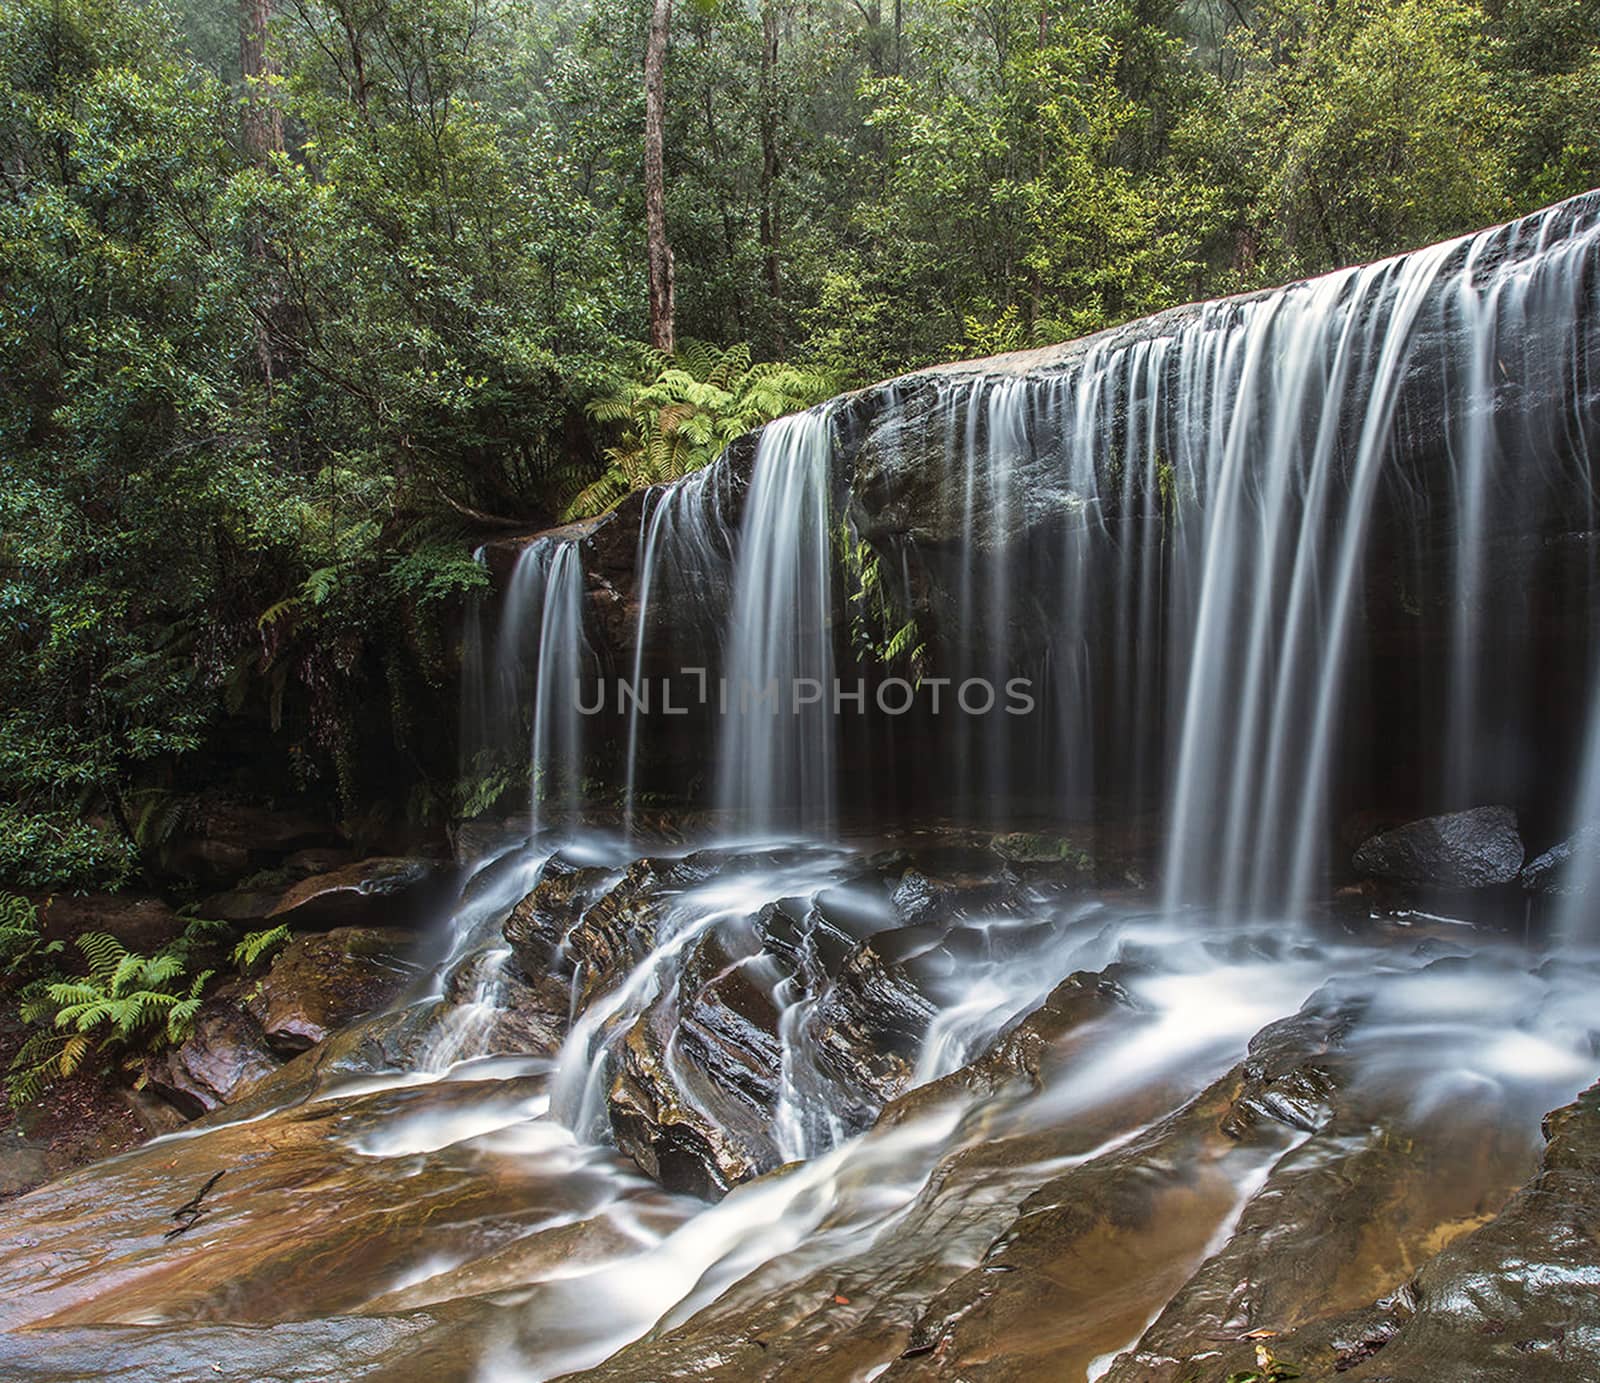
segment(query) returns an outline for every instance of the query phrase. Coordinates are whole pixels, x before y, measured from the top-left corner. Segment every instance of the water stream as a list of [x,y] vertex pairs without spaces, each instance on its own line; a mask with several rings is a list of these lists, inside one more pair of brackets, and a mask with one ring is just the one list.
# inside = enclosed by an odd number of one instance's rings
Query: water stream
[[[151,1376],[176,1378],[215,1348],[268,1376],[311,1379],[330,1350],[343,1377],[558,1378],[773,1377],[826,1356],[825,1377],[909,1377],[929,1332],[1025,1269],[1040,1224],[1071,1265],[1006,1327],[1060,1377],[1138,1379],[1129,1351],[1307,1168],[1332,1167],[1373,1230],[1354,1245],[1326,1235],[1331,1300],[1346,1310],[1378,1299],[1443,1235],[1492,1215],[1535,1164],[1541,1115],[1595,1077],[1593,860],[1579,849],[1554,924],[1526,937],[1512,905],[1487,929],[1334,896],[1337,814],[1352,783],[1445,810],[1539,792],[1563,832],[1600,819],[1600,691],[1590,646],[1571,652],[1587,695],[1554,727],[1549,694],[1507,666],[1533,645],[1548,553],[1577,538],[1594,569],[1591,380],[1600,215],[1586,199],[1528,222],[1253,298],[1213,304],[1058,357],[928,377],[863,423],[846,400],[766,427],[741,492],[727,463],[650,497],[639,518],[630,705],[614,746],[599,745],[575,697],[597,664],[580,535],[527,544],[501,596],[499,629],[476,628],[463,706],[477,747],[527,746],[533,820],[479,859],[441,927],[443,960],[404,1004],[238,1110],[85,1173],[81,1195],[117,1205],[123,1237],[81,1206],[73,1178],[30,1197],[12,1235],[49,1240],[56,1271],[19,1280],[0,1255],[0,1327],[29,1326],[51,1355],[0,1335],[0,1365],[19,1378],[67,1378],[114,1326]],[[636,692],[675,657],[720,675],[731,703],[698,751],[717,824],[656,838],[640,811],[663,724]],[[915,689],[1030,678],[1037,714],[951,715],[934,736],[839,706],[834,689],[900,672]],[[861,573],[840,567],[840,544],[863,541],[926,641],[926,666],[861,669],[844,631]],[[140,1226],[212,1165],[229,1167],[228,1201],[204,1230],[169,1244]],[[517,967],[536,942],[560,991],[560,1046],[536,1051],[506,1036],[540,977]],[[875,822],[889,789],[847,769],[913,744],[914,811]],[[1368,734],[1371,684],[1398,664],[1414,667],[1403,734]],[[1114,826],[1157,817],[1157,847],[1125,865],[1105,854]],[[584,778],[608,752],[620,793],[615,829],[601,829]],[[1402,1142],[1424,1183],[1382,1161]]]

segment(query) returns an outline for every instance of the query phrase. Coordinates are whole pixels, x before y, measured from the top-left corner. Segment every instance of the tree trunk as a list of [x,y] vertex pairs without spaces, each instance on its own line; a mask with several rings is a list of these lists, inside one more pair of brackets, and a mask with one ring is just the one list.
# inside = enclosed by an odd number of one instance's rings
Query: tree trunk
[[760,71],[760,130],[762,161],[759,189],[759,236],[764,255],[765,278],[774,313],[775,354],[782,359],[786,350],[782,303],[781,248],[781,223],[778,199],[778,179],[781,171],[778,144],[779,114],[776,71],[779,39],[778,15],[775,0],[766,0],[762,7],[763,44]]
[[664,78],[671,17],[671,0],[654,0],[645,55],[646,124],[645,129],[645,188],[650,330],[651,345],[670,354],[675,348],[674,313],[674,263],[665,220],[664,129]]
[[[281,71],[266,47],[274,0],[239,0],[238,13],[243,90],[240,135],[245,156],[259,168],[268,168],[273,154],[285,149],[282,112],[272,88]],[[261,266],[263,288],[255,308],[255,345],[258,370],[270,397],[275,381],[286,373],[290,316],[272,272],[265,234],[258,223],[249,233],[248,247],[251,257]]]
[[272,0],[239,0],[239,16],[241,65],[245,89],[241,117],[241,138],[246,155],[256,164],[265,165],[272,153],[284,151],[284,138],[282,115],[270,89],[271,80],[279,75],[278,67],[267,53],[267,33],[272,13]]

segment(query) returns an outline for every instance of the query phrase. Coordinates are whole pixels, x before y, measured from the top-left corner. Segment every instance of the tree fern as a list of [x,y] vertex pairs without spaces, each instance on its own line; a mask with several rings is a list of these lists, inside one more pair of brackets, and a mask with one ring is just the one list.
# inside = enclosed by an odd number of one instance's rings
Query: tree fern
[[836,380],[826,372],[772,362],[752,363],[750,347],[741,343],[722,349],[700,341],[684,340],[673,357],[654,350],[642,353],[640,370],[631,377],[619,379],[587,406],[593,421],[618,430],[618,442],[605,451],[606,471],[575,494],[565,507],[564,518],[576,519],[604,512],[631,491],[681,478],[713,462],[735,438],[772,419],[807,407],[834,393]]

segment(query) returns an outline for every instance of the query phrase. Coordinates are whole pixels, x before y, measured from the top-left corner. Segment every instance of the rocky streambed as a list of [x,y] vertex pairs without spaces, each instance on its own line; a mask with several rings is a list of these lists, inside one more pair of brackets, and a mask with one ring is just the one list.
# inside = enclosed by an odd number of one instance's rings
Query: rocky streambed
[[[0,1376],[21,1379],[623,1379],[1083,1378],[1203,1383],[1293,1367],[1304,1378],[1471,1380],[1600,1377],[1600,1114],[1594,1008],[1598,958],[1353,897],[1310,916],[1244,921],[1153,906],[1130,866],[1049,837],[930,831],[844,845],[797,841],[630,850],[612,836],[493,850],[435,922],[437,965],[396,977],[381,931],[322,931],[300,963],[343,957],[336,995],[377,1013],[322,1034],[252,996],[272,1067],[232,1089],[191,1050],[168,1058],[206,1112],[176,1132],[13,1199],[0,1232]],[[1383,847],[1407,860],[1461,838],[1455,827]],[[1487,820],[1470,848],[1504,847]]]

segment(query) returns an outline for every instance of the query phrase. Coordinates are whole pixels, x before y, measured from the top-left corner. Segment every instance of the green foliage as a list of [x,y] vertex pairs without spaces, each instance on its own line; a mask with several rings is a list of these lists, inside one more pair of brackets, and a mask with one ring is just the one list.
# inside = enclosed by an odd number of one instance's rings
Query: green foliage
[[280,924],[273,927],[247,933],[231,952],[231,961],[242,974],[248,973],[261,959],[282,947],[289,940],[290,930],[287,924]]
[[[434,813],[490,804],[512,779],[489,765],[457,784],[458,753],[436,727],[448,716],[456,606],[487,579],[468,553],[487,530],[602,512],[628,492],[703,467],[740,431],[847,387],[954,354],[981,355],[1061,339],[1182,300],[1243,289],[1421,243],[1600,185],[1600,0],[1286,0],[1031,6],[992,0],[678,6],[667,94],[667,219],[677,265],[679,356],[643,353],[642,8],[600,0],[303,1],[279,10],[267,45],[277,70],[248,91],[281,114],[285,147],[262,155],[241,138],[242,81],[233,13],[131,0],[13,0],[0,20],[0,881],[25,887],[115,887],[157,868],[193,797],[250,752],[250,787],[272,797],[305,791],[356,818],[383,800]],[[915,662],[916,631],[862,609],[861,648]]]
[[1249,65],[1260,72],[1237,111],[1236,140],[1255,153],[1261,176],[1258,216],[1274,227],[1273,273],[1309,272],[1331,263],[1354,262],[1492,222],[1507,211],[1506,110],[1494,100],[1483,11],[1470,0],[1407,0],[1328,7],[1306,0],[1271,0],[1241,45]]
[[[51,971],[32,979],[18,991],[18,1014],[32,1028],[12,1060],[7,1084],[9,1101],[17,1107],[35,1100],[54,1080],[76,1074],[94,1054],[157,1050],[165,1045],[181,1043],[190,1033],[214,969],[192,970],[193,959],[227,928],[225,923],[196,919],[171,945],[148,957],[132,951],[110,934],[90,932],[74,938],[84,972],[70,976]],[[61,947],[54,943],[47,953],[53,956]]]
[[824,371],[774,363],[753,363],[749,346],[740,344],[721,350],[700,342],[684,341],[675,356],[646,350],[638,373],[615,381],[587,407],[593,421],[619,430],[619,441],[605,450],[606,470],[567,504],[564,517],[571,519],[602,513],[632,491],[680,478],[713,462],[735,438],[772,419],[817,403],[834,392],[835,379]]
[[851,642],[857,657],[887,669],[906,668],[916,680],[920,678],[926,648],[921,639],[916,618],[903,615],[889,582],[885,581],[880,558],[868,542],[857,537],[847,518],[834,531],[834,547],[845,578]]
[[24,986],[40,977],[54,962],[53,958],[63,951],[64,943],[58,939],[46,941],[39,929],[36,910],[29,901],[16,895],[0,894],[0,965],[3,969],[0,987],[10,988]]

